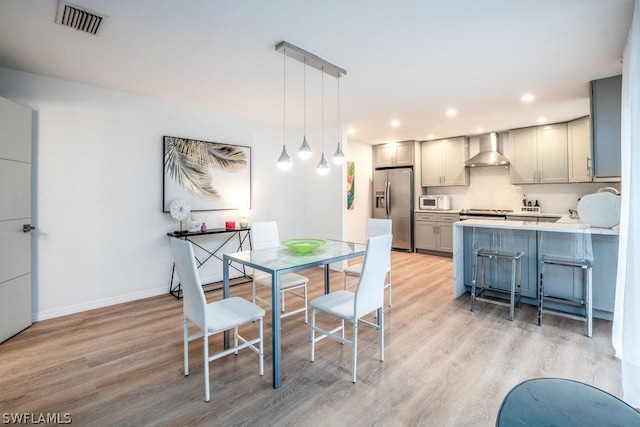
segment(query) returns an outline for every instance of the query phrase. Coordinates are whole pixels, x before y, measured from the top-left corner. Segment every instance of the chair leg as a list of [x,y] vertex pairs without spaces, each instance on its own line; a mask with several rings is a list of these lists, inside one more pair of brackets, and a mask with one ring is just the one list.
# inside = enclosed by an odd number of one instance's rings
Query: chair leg
[[471,290],[471,298],[470,311],[474,312],[475,304],[476,288],[477,274],[477,270],[478,258],[477,253],[474,260],[474,261],[472,285]]
[[308,284],[305,284],[303,291],[304,297],[304,304],[305,312],[304,310],[305,318],[305,324],[308,324]]
[[[234,347],[238,347],[238,328],[237,325],[234,329]],[[237,355],[238,355],[238,351],[236,350],[234,354]]]
[[378,318],[380,347],[380,361],[383,362],[384,360],[384,309],[381,307],[382,308],[378,309],[379,314]]
[[592,323],[592,269],[589,265],[586,272],[587,276],[586,293],[587,298],[586,299],[586,304],[587,326],[587,336],[591,338],[592,336],[592,332],[593,328]]
[[516,271],[517,267],[516,264],[517,260],[514,258],[511,262],[511,284],[510,289],[509,320],[513,322],[514,314],[515,302],[516,280]]
[[357,337],[358,325],[358,321],[356,318],[353,323],[352,349],[352,383],[356,383],[357,356]]
[[209,359],[208,336],[206,330],[203,337],[203,343],[204,365],[205,387],[205,401],[210,402],[210,395],[209,372]]
[[264,371],[264,348],[263,341],[264,343],[263,334],[263,317],[260,317],[259,322],[259,340],[260,338],[259,345],[259,375],[263,377]]
[[187,376],[189,375],[188,354],[188,319],[185,317],[183,317],[183,342],[184,350],[183,348],[184,358],[184,375]]
[[310,361],[313,362],[314,362],[315,338],[315,327],[316,321],[315,323],[316,315],[316,310],[312,308],[311,321],[311,342]]
[[[252,301],[255,305],[256,303],[256,284],[255,280],[252,280]],[[255,275],[255,270],[254,273]]]

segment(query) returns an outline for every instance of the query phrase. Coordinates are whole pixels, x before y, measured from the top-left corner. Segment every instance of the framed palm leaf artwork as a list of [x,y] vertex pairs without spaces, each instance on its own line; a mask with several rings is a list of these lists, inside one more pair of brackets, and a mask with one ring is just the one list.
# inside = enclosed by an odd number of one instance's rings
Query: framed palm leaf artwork
[[251,147],[181,138],[164,135],[163,212],[169,212],[171,202],[177,198],[185,199],[193,211],[229,210],[231,209],[250,208],[251,196]]

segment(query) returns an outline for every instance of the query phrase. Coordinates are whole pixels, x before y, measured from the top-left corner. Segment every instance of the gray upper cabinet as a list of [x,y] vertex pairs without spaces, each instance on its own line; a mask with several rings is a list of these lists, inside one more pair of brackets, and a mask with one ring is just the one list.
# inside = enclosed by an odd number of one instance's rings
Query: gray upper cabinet
[[589,117],[585,117],[571,121],[567,123],[568,143],[568,157],[569,179],[569,183],[588,182],[592,182],[592,164],[593,160],[590,133],[590,122]]
[[511,167],[510,168],[511,184],[549,183],[568,183],[568,171],[567,158],[568,154],[567,143],[567,126],[565,122],[557,124],[511,130],[509,134]]
[[412,166],[414,163],[414,141],[405,141],[401,142],[377,145],[373,146],[373,164],[374,168],[404,166]]
[[593,143],[593,181],[608,182],[615,182],[620,181],[621,171],[621,92],[622,76],[616,76],[598,80],[591,81],[591,127]]
[[464,162],[469,159],[469,144],[467,136],[437,140],[421,141],[421,184],[423,187],[446,186],[462,186],[469,185],[469,170],[464,166]]

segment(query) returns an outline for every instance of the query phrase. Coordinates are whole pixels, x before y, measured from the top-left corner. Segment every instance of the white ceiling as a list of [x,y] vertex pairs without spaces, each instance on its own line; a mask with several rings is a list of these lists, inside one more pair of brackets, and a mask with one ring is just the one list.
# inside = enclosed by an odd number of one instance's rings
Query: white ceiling
[[[74,0],[75,4],[108,17],[96,37],[54,23],[58,0],[0,0],[0,66],[160,98],[247,119],[283,124],[283,55],[275,51],[275,45],[283,39],[347,70],[347,76],[340,79],[339,96],[336,78],[325,76],[325,116],[337,117],[336,105],[340,104],[340,115],[357,133],[350,138],[374,144],[388,141],[476,134],[478,126],[490,132],[537,124],[538,117],[547,117],[549,124],[589,114],[589,80],[621,74],[620,62],[632,16],[633,0],[234,0]],[[302,127],[303,64],[290,58],[286,60],[287,122]],[[321,73],[307,67],[307,124],[321,120]],[[536,96],[531,104],[523,104],[519,98],[528,91]],[[445,117],[448,107],[459,110],[455,118]],[[395,130],[389,124],[393,118],[402,122]]]

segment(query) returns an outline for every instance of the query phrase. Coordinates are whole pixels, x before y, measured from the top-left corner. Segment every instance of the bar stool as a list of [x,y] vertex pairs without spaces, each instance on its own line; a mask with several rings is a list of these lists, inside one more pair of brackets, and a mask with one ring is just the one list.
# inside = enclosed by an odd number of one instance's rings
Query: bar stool
[[540,273],[538,285],[538,325],[542,324],[543,313],[587,322],[587,336],[592,338],[592,279],[593,257],[591,235],[588,225],[580,224],[573,227],[571,232],[564,233],[540,231],[539,261],[540,265]]
[[[509,307],[509,320],[513,320],[515,305],[519,302],[521,294],[521,262],[524,252],[515,251],[515,244],[511,229],[494,229],[474,228],[473,245],[475,255],[471,295],[471,311],[474,311],[476,301],[481,301]],[[489,282],[487,282],[487,270],[489,274]]]

